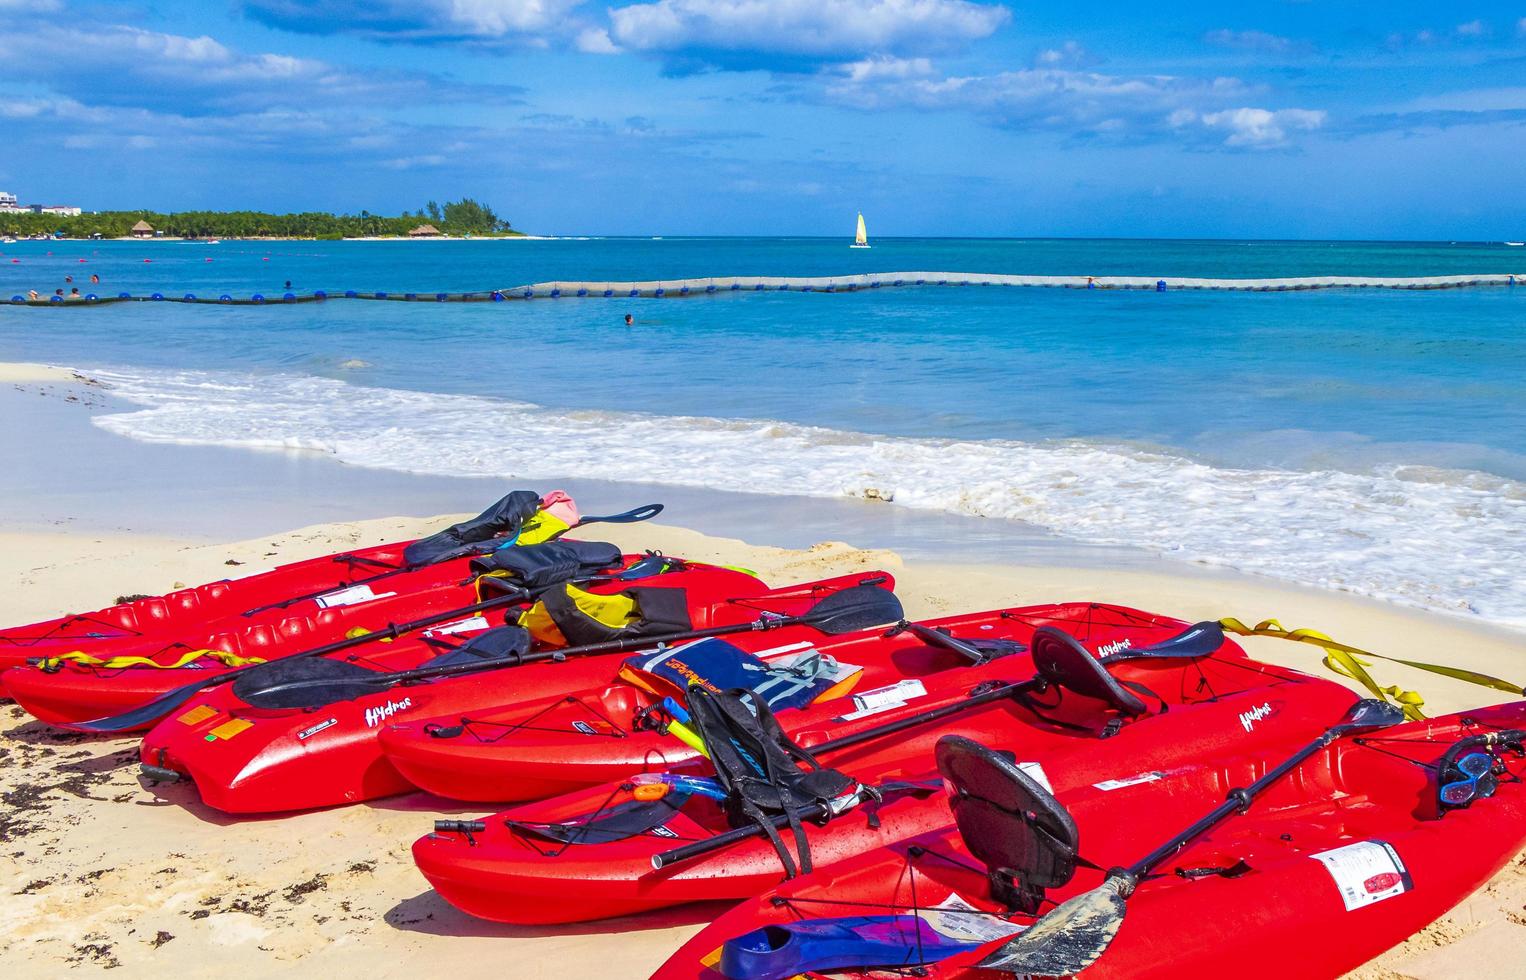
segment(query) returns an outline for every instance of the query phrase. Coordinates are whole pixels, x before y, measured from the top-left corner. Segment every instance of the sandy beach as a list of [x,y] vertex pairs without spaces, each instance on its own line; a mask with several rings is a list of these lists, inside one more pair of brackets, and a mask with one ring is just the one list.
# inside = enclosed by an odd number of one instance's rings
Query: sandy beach
[[[5,804],[0,888],[10,897],[0,933],[10,976],[38,978],[111,969],[113,976],[181,975],[278,976],[300,969],[373,976],[643,977],[719,909],[700,905],[653,916],[561,928],[515,928],[474,921],[438,900],[412,866],[407,847],[438,815],[482,813],[421,794],[273,819],[235,820],[201,807],[190,789],[139,784],[133,739],[97,739],[54,731],[0,705],[0,796]],[[773,548],[670,525],[601,526],[599,536],[630,550],[648,549],[745,565],[774,585],[878,566],[894,570],[907,611],[918,617],[1011,604],[1082,599],[1122,602],[1193,620],[1233,615],[1249,622],[1275,616],[1287,627],[1307,626],[1388,655],[1440,661],[1517,679],[1526,670],[1521,635],[1451,616],[1419,612],[1352,596],[1165,563],[1088,568],[1063,561],[949,564],[823,538],[809,547]],[[0,623],[15,624],[106,604],[122,594],[159,592],[337,550],[429,533],[463,516],[337,519],[279,533],[198,537],[103,527],[99,520],[38,522],[14,511],[0,525]],[[1508,977],[1526,930],[1526,861],[1518,857],[1506,871],[1440,922],[1352,975],[1367,980]],[[1381,681],[1421,691],[1432,714],[1508,698],[1504,695],[1383,662],[1373,669]],[[0,381],[27,399],[49,390],[73,410],[100,393],[68,369],[12,364],[0,366]],[[1254,656],[1321,674],[1313,647],[1249,639]],[[376,507],[375,499],[349,502],[355,515]]]

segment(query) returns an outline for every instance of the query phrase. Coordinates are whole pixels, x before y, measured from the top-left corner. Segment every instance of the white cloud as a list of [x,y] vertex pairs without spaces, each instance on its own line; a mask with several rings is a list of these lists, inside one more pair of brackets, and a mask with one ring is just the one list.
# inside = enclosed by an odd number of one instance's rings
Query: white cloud
[[320,60],[273,53],[242,53],[208,36],[183,36],[112,24],[83,26],[37,23],[24,32],[0,32],[0,60],[13,75],[46,84],[57,92],[92,103],[159,108],[190,115],[265,109],[275,104],[292,106],[420,103],[463,100],[509,101],[507,87],[460,85],[434,75],[386,70],[354,71]]
[[1322,111],[1296,108],[1272,110],[1244,106],[1257,92],[1235,78],[1192,78],[1162,75],[1111,75],[1098,72],[1042,67],[981,76],[942,76],[927,59],[876,58],[836,66],[823,72],[825,98],[833,103],[866,110],[913,109],[932,111],[969,111],[1003,128],[1115,140],[1171,138],[1238,149],[1283,147],[1291,144],[1293,134],[1321,128],[1327,115]]
[[906,59],[887,56],[879,56],[841,65],[836,70],[846,76],[849,83],[858,84],[881,79],[902,79],[924,77],[933,74],[933,65],[928,58],[916,58]]
[[1034,58],[1036,67],[1081,67],[1095,63],[1095,59],[1080,44],[1073,40],[1068,40],[1061,46],[1040,51]]
[[1516,28],[1517,34],[1521,36],[1526,36],[1526,17],[1522,17],[1517,23]]
[[351,33],[387,41],[427,42],[461,40],[491,41],[509,39],[542,43],[544,34],[565,34],[569,17],[584,0],[369,0],[363,4],[343,0],[244,0],[243,11],[259,21],[283,29],[315,34]]
[[1310,131],[1322,127],[1328,115],[1323,111],[1300,109],[1267,110],[1263,108],[1241,107],[1207,113],[1174,113],[1171,119],[1172,125],[1180,129],[1196,123],[1210,130],[1225,133],[1224,145],[1237,148],[1261,149],[1278,148],[1289,145],[1289,131]]
[[849,58],[865,55],[949,50],[990,35],[1009,20],[1010,13],[1005,7],[962,0],[659,0],[611,9],[612,37],[626,48],[658,52],[679,52],[684,50],[766,52],[806,55],[823,58]]
[[589,27],[580,32],[575,40],[575,45],[580,52],[595,54],[612,54],[619,53],[621,49],[613,42],[607,30],[600,28]]
[[1307,54],[1312,52],[1314,46],[1308,41],[1296,40],[1259,30],[1248,30],[1238,31],[1226,29],[1219,29],[1207,33],[1204,37],[1205,42],[1218,46],[1277,55]]
[[1481,37],[1488,33],[1488,29],[1484,22],[1479,19],[1460,24],[1456,28],[1456,32],[1459,36],[1473,38]]

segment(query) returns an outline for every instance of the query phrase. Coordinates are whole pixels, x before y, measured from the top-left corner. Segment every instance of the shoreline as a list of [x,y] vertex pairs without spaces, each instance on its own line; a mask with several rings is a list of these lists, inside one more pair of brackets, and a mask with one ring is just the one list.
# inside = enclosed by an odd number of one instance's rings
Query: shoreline
[[[712,904],[563,928],[516,928],[475,921],[435,898],[411,863],[407,848],[436,815],[480,815],[491,807],[453,803],[418,793],[355,806],[269,819],[237,820],[202,807],[185,787],[140,785],[132,739],[89,739],[31,723],[13,707],[0,708],[0,789],[17,804],[7,823],[8,852],[0,859],[0,886],[16,897],[0,932],[14,976],[53,976],[67,965],[119,969],[128,977],[196,969],[215,958],[250,976],[277,975],[297,963],[385,977],[416,975],[418,967],[472,971],[488,957],[513,956],[520,976],[535,978],[642,977],[721,910]],[[600,526],[595,536],[623,546],[747,564],[774,585],[884,566],[895,573],[909,616],[923,617],[967,609],[1083,598],[1132,604],[1185,618],[1277,612],[1287,626],[1315,626],[1349,642],[1396,655],[1446,659],[1508,675],[1519,658],[1520,645],[1487,638],[1448,620],[1332,594],[1310,594],[1263,582],[1214,582],[1151,571],[1071,569],[1050,565],[957,565],[905,561],[893,552],[824,541],[802,550],[765,547],[667,525]],[[21,587],[0,594],[0,622],[18,623],[107,602],[118,592],[155,592],[226,576],[233,561],[239,575],[311,555],[430,532],[466,515],[333,522],[221,545],[145,535],[0,530],[0,570]],[[1526,897],[1526,864],[1519,859],[1446,918],[1350,975],[1351,980],[1458,980],[1472,978],[1524,934],[1514,915]],[[1507,697],[1384,662],[1373,669],[1380,682],[1421,688],[1432,714]],[[1252,655],[1326,676],[1312,647],[1256,639],[1243,641]]]
[[[0,495],[15,502],[0,529],[69,527],[89,532],[131,531],[206,541],[226,540],[230,529],[269,531],[332,520],[475,510],[520,484],[497,477],[429,474],[352,464],[317,449],[212,445],[127,438],[93,422],[93,416],[136,411],[143,406],[113,396],[109,385],[66,366],[0,360],[0,410],[29,424],[0,431],[0,455],[20,464],[0,471]],[[800,549],[825,538],[850,540],[867,548],[892,548],[909,559],[950,564],[1041,564],[1080,569],[1125,569],[1213,583],[1269,584],[1295,592],[1333,596],[1444,619],[1485,635],[1526,643],[1526,625],[1486,619],[1464,607],[1451,608],[1324,587],[1208,562],[1169,556],[1145,547],[1084,542],[1021,521],[891,505],[875,498],[752,493],[689,485],[554,477],[533,481],[544,489],[563,488],[601,514],[653,501],[668,505],[667,519],[707,534],[742,537],[763,545]],[[93,481],[82,481],[75,460],[84,455],[101,471],[112,473],[118,493],[108,496]],[[73,447],[65,456],[48,451],[59,444]]]

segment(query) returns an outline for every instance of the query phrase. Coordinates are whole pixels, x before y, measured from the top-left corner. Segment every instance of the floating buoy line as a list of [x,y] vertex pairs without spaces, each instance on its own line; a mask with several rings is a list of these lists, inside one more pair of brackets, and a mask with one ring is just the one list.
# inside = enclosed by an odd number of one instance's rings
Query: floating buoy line
[[322,302],[338,299],[407,302],[478,302],[585,297],[614,298],[670,298],[745,292],[806,292],[837,293],[890,288],[986,286],[1155,291],[1186,290],[1270,292],[1340,289],[1426,290],[1517,285],[1518,274],[1504,274],[1415,277],[1360,277],[1338,276],[1247,279],[1175,277],[1077,276],[1040,276],[935,272],[897,272],[825,277],[730,277],[640,281],[558,281],[471,292],[315,291],[311,293],[284,292],[235,296],[227,292],[216,295],[145,293],[88,294],[68,299],[56,295],[32,300],[21,294],[10,296],[10,304],[43,307],[142,302],[248,306]]

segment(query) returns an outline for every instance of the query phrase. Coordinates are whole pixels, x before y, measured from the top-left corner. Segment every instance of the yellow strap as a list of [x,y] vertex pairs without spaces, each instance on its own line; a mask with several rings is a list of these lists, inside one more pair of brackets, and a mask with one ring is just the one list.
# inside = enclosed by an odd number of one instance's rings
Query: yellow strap
[[1264,620],[1252,628],[1232,616],[1219,621],[1223,629],[1241,636],[1262,636],[1312,644],[1322,647],[1327,652],[1323,662],[1332,671],[1357,681],[1378,698],[1391,700],[1403,708],[1407,717],[1415,721],[1424,717],[1421,708],[1424,699],[1416,692],[1403,690],[1396,686],[1381,688],[1364,668],[1371,665],[1364,657],[1396,663],[1470,683],[1521,696],[1526,693],[1520,686],[1490,675],[1466,669],[1427,663],[1376,654],[1334,640],[1322,633],[1308,629],[1287,630],[1275,619]]
[[216,660],[229,667],[237,667],[266,662],[263,658],[254,657],[246,658],[221,650],[200,649],[187,652],[173,663],[163,663],[148,657],[136,656],[119,656],[103,659],[78,651],[63,654],[41,660],[38,665],[46,670],[57,670],[65,662],[108,669],[115,669],[131,667],[149,667],[163,669],[173,669],[183,667],[199,659],[205,658]]

